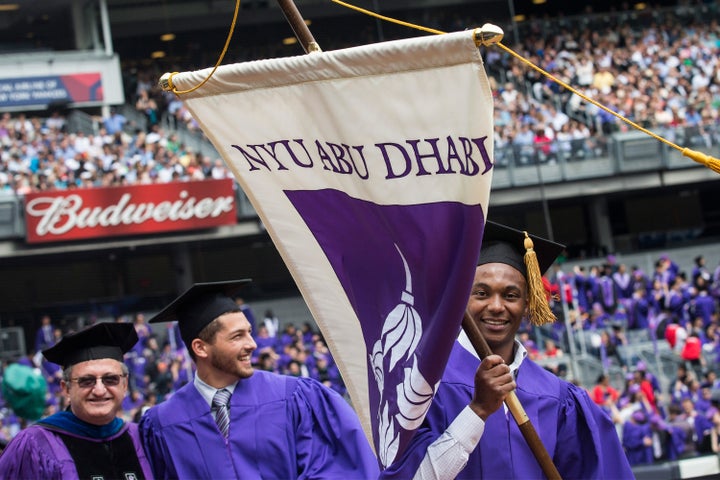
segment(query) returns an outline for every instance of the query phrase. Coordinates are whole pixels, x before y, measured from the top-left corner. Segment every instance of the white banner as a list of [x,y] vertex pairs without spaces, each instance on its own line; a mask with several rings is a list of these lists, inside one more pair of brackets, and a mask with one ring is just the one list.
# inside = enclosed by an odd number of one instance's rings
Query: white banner
[[[382,465],[388,465],[401,454],[427,410],[460,326],[470,289],[488,205],[493,163],[492,94],[471,31],[362,46],[355,48],[220,67],[203,87],[181,97],[225,160],[256,209],[288,267],[332,351],[368,438],[372,439]],[[177,74],[171,80],[178,90],[188,90],[206,79],[211,69]]]

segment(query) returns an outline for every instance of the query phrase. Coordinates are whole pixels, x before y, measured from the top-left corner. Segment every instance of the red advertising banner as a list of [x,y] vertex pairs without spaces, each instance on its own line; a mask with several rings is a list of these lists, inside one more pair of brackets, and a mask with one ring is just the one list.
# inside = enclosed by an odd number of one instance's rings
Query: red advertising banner
[[212,180],[118,187],[96,188],[30,193],[25,197],[25,211],[28,243],[37,243],[156,233],[207,228],[237,223],[235,198],[232,179]]

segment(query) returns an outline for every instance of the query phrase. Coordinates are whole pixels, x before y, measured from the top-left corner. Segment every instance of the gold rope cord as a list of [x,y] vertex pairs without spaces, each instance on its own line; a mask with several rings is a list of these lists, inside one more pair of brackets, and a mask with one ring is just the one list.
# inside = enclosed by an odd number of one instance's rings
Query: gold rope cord
[[171,91],[177,95],[190,93],[200,88],[210,79],[222,62],[227,52],[231,39],[233,35],[240,7],[240,0],[236,0],[236,3],[233,17],[231,25],[225,44],[218,60],[212,70],[204,80],[197,85],[187,90],[182,91],[178,91],[172,82],[172,77],[179,72],[166,73],[161,79],[161,83],[165,81],[166,85],[162,87],[165,90]]
[[[486,42],[482,41],[478,42],[484,46],[496,45],[500,48],[525,64],[563,87],[569,91],[640,131],[680,151],[684,155],[720,174],[720,160],[705,154],[686,148],[681,147],[666,139],[648,130],[578,91],[563,81],[542,69],[504,45],[496,37]],[[445,34],[446,32],[422,26],[381,15],[372,11],[349,4],[341,0],[330,0],[335,3],[345,7],[382,20],[412,28],[434,34]],[[477,42],[478,35],[476,35],[476,44]]]

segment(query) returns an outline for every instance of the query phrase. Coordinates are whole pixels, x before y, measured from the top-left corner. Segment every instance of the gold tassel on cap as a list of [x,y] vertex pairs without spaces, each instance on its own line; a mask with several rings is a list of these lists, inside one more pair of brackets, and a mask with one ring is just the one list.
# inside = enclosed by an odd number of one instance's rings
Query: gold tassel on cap
[[525,230],[524,248],[527,249],[524,257],[527,273],[526,277],[528,286],[528,305],[530,322],[534,325],[539,326],[550,323],[553,323],[556,319],[550,308],[542,281],[542,276],[532,240]]

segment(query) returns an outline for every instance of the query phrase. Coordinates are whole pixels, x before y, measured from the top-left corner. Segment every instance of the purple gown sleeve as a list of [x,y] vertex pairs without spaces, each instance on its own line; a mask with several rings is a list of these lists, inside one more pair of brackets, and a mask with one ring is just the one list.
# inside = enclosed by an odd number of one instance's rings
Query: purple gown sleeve
[[559,415],[558,437],[553,459],[559,471],[564,478],[598,478],[635,479],[613,424],[607,415],[592,401],[584,390],[570,383],[564,383],[567,389],[564,408],[565,415]]
[[299,479],[317,478],[374,479],[378,477],[379,471],[378,464],[356,415],[350,406],[340,395],[316,381],[300,378],[288,406],[291,410],[290,414],[296,426],[296,445]]
[[31,427],[22,431],[9,443],[0,456],[0,479],[5,480],[30,479],[57,480],[63,480],[67,478],[77,478],[77,473],[73,463],[66,450],[58,452],[59,445],[39,427]]
[[685,449],[686,433],[680,427],[674,426],[670,426],[667,431],[668,435],[666,447],[668,454],[668,459],[673,460],[678,459]]
[[139,423],[140,438],[146,453],[152,469],[153,475],[155,479],[162,479],[179,478],[172,464],[166,466],[165,459],[171,457],[167,451],[167,445],[160,434],[161,430],[161,426],[154,421],[155,417],[154,413],[147,412],[141,419]]

